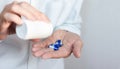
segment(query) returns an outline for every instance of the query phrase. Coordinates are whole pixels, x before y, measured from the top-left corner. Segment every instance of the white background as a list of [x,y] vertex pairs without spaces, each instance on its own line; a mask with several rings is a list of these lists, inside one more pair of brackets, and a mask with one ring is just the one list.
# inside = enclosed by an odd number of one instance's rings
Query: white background
[[66,59],[65,61],[65,65],[66,69],[120,69],[120,0],[84,0],[84,2],[82,8],[81,14],[83,19],[82,30],[82,36],[81,36],[83,40],[84,44],[84,46],[82,51],[81,58],[79,59],[75,59],[72,55],[71,57]]

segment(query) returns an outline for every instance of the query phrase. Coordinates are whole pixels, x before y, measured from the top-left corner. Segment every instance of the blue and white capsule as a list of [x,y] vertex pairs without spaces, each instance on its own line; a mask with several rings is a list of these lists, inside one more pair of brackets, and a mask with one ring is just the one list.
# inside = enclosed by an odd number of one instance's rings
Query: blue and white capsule
[[63,45],[61,40],[57,40],[54,44],[51,44],[47,47],[54,49],[54,51],[60,50],[58,49]]
[[55,43],[55,44],[59,45],[60,48],[63,44],[61,40],[57,40]]
[[52,44],[51,45],[50,43],[49,48],[55,49],[53,50],[55,51],[59,50],[59,46]]
[[47,47],[54,49],[54,44],[51,44]]

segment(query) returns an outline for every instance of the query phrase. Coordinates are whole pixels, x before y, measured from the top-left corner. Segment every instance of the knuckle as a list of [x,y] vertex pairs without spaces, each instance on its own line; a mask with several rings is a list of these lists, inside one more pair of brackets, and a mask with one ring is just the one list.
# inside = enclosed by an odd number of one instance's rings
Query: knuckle
[[22,6],[26,6],[28,3],[26,2],[22,2],[18,5]]
[[10,13],[7,12],[3,14],[3,17],[4,21],[7,21],[13,18],[12,14],[11,16]]
[[4,7],[7,8],[11,5],[9,4],[8,4]]
[[11,11],[16,11],[19,7],[20,6],[16,4],[12,4],[10,8]]
[[2,16],[4,17],[6,21],[10,21],[15,19],[16,18],[12,15],[9,14],[11,13],[6,13]]
[[9,4],[5,5],[5,6],[3,10],[3,12],[7,11],[11,5],[12,4]]
[[9,13],[4,13],[3,17],[6,21],[7,20],[8,14]]

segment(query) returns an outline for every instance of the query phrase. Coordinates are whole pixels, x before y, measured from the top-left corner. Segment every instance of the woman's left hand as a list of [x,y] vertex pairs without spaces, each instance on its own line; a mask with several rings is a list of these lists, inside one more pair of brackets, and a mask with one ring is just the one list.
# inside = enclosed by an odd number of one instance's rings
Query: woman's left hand
[[[44,58],[42,59],[55,58],[65,58],[71,55],[72,52],[76,58],[79,58],[80,56],[80,54],[82,46],[82,42],[80,38],[77,34],[70,32],[69,32],[62,30],[58,30],[54,32],[53,35],[52,35],[45,40],[40,42],[36,42],[33,44],[32,51],[34,56]],[[54,51],[54,49],[48,47],[49,45],[54,43],[58,40],[62,40],[63,46],[58,49],[60,50]]]

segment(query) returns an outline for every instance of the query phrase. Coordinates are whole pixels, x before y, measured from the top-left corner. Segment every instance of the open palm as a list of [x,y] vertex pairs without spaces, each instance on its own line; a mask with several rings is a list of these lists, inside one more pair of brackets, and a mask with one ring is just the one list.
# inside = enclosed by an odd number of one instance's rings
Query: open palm
[[[34,43],[33,45],[32,52],[33,50],[33,55],[37,57],[41,57],[45,59],[52,58],[65,58],[71,55],[72,51],[74,55],[74,56],[78,58],[80,57],[80,53],[82,46],[82,42],[80,38],[77,34],[70,32],[69,32],[62,30],[58,30],[54,32],[53,35],[52,35],[45,40],[43,41]],[[58,40],[62,40],[63,46],[58,49],[60,50],[55,51],[51,48],[48,47],[49,45],[54,43]]]

